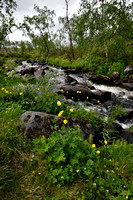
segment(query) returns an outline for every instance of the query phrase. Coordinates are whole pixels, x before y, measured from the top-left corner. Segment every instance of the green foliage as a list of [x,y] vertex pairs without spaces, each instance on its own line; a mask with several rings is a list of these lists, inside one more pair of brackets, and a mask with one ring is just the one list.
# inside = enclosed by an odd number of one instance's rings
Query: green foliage
[[97,56],[96,52],[97,54],[97,49],[93,49],[92,51],[87,54],[86,61],[86,67],[85,65],[86,69],[90,70],[88,71],[96,72],[98,67],[103,60],[103,58],[99,56]]
[[5,71],[9,71],[14,70],[15,67],[17,67],[16,62],[15,64],[14,60],[10,59],[8,59],[3,66],[5,69]]
[[94,177],[94,172],[98,170],[95,169],[98,167],[99,162],[99,158],[95,150],[91,147],[92,146],[86,142],[81,136],[81,132],[79,128],[72,129],[68,128],[66,132],[65,126],[64,128],[63,126],[58,132],[53,132],[47,140],[44,136],[40,139],[35,139],[33,144],[37,146],[34,149],[34,151],[39,151],[39,154],[41,157],[46,159],[46,166],[47,170],[46,175],[48,179],[51,183],[58,183],[62,185],[66,183],[68,184],[72,183],[75,179],[80,178],[87,179],[88,177],[90,178]]
[[13,13],[17,6],[16,1],[12,0],[4,0],[6,1],[1,1],[0,4],[0,49],[1,49],[3,45],[4,47],[4,43],[8,34],[10,34],[12,31],[12,27],[16,26],[14,20]]
[[125,77],[124,76],[124,67],[125,67],[123,62],[116,62],[112,64],[111,67],[110,72],[109,70],[108,75],[112,74],[114,72],[119,72],[121,78]]
[[[104,62],[106,63],[100,63],[102,64],[98,66],[98,70],[97,68],[96,74],[101,75],[107,75],[109,71],[109,70],[112,66],[112,63],[108,62]],[[114,71],[115,71],[115,70],[114,69]]]
[[126,50],[125,45],[125,43],[124,38],[123,38],[119,36],[120,37],[117,37],[113,39],[109,42],[108,48],[110,59],[113,61],[120,60],[124,60],[125,56],[126,56],[125,53],[125,48]]
[[115,134],[118,132],[114,130],[114,123],[117,118],[118,117],[125,116],[127,115],[127,111],[121,107],[121,105],[118,106],[117,104],[116,106],[112,106],[111,108],[111,112],[109,114],[108,119],[106,116],[104,119],[104,127],[102,131],[103,136],[104,140],[108,140],[109,141],[114,139],[115,138]]
[[133,124],[132,127],[131,125],[129,129],[132,131],[133,131]]

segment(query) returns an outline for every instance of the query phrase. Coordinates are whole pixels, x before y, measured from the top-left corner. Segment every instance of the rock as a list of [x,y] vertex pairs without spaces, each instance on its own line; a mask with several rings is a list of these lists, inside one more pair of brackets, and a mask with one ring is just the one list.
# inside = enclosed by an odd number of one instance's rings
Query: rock
[[[79,100],[82,101],[101,100],[99,101],[104,102],[111,99],[111,92],[102,91],[98,90],[89,90],[91,89],[82,85],[74,85],[76,86],[69,85],[65,85],[61,87],[61,90],[63,90],[63,93],[61,93],[67,97],[67,98],[72,99],[75,101]],[[94,103],[93,101],[92,103]]]
[[91,77],[90,75],[90,80],[91,80],[96,83],[101,84],[105,84],[109,85],[110,82],[110,78],[106,76],[100,75],[92,75]]
[[112,108],[110,107],[115,105],[114,101],[110,100],[108,101],[106,101],[106,102],[102,104],[102,107],[106,108],[108,111]]
[[122,85],[125,89],[133,91],[133,83],[122,83]]
[[82,85],[74,85],[76,86],[68,85],[64,85],[60,88],[63,90],[63,93],[67,98],[72,99],[76,101],[79,100],[83,101],[87,100],[87,96],[89,99],[89,96],[91,92],[88,88]]
[[[23,113],[20,118],[19,121],[24,125],[25,129],[25,130],[24,134],[30,139],[44,135],[44,136],[48,137],[53,131],[52,126],[54,125],[52,120],[55,118],[56,120],[56,124],[58,127],[59,130],[63,124],[64,126],[63,120],[64,120],[61,116],[60,118],[56,116],[40,112],[30,111],[26,111],[28,112]],[[69,119],[67,124],[66,127],[67,128],[69,124],[69,127],[74,128],[78,125],[81,130],[82,130],[84,139],[88,139],[88,138],[91,133],[93,137],[95,137],[95,133],[94,129],[91,124],[87,121],[85,121],[77,119]]]
[[110,76],[111,81],[112,81],[116,80],[119,76],[119,72],[113,72]]
[[21,71],[21,75],[28,74],[34,75],[35,69],[36,68],[31,67],[30,68],[22,69]]
[[127,113],[125,116],[120,116],[116,118],[120,121],[119,122],[125,123],[132,120],[133,122],[133,107],[131,108],[129,108],[125,109]]
[[95,88],[90,81],[86,81],[86,84],[89,89],[93,90],[94,89],[95,91]]
[[101,100],[99,101],[102,102],[102,103],[106,101],[111,100],[111,92],[96,90],[91,90],[91,92],[89,96],[90,100],[91,99]]
[[125,75],[132,75],[133,73],[133,67],[131,66],[127,66],[124,71]]
[[42,69],[40,70],[38,70],[34,72],[34,76],[37,78],[42,77],[45,75],[45,71]]
[[23,62],[19,60],[15,60],[14,62],[19,65],[24,65],[21,63]]
[[75,69],[66,69],[63,71],[67,74],[80,74],[81,72],[81,70]]
[[133,132],[128,129],[126,131],[126,129],[122,131],[121,134],[121,138],[125,139],[128,143],[128,144],[132,144],[133,142]]
[[65,79],[65,83],[68,84],[74,85],[78,84],[77,80],[72,77],[68,75],[67,75]]

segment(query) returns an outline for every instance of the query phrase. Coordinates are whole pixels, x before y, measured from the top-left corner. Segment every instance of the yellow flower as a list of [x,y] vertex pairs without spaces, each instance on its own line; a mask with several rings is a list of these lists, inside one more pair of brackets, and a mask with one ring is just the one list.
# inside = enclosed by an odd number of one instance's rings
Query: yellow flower
[[62,122],[65,124],[69,123],[68,122],[66,119]]
[[94,144],[92,144],[92,148],[95,148],[97,146]]
[[20,95],[24,94],[22,93],[21,91]]
[[99,99],[97,102],[100,103]]
[[100,151],[98,150],[95,152],[98,154],[100,154]]
[[107,121],[107,117],[105,117],[105,121]]
[[76,92],[79,93],[79,91]]
[[87,98],[88,99],[89,99],[88,95]]
[[70,109],[70,112],[73,112],[73,109]]
[[37,88],[37,90],[40,90],[40,88]]
[[8,93],[8,91],[4,91],[7,93]]
[[108,143],[105,139],[104,143],[107,145]]
[[73,97],[72,98],[73,100]]
[[68,93],[68,92],[69,91],[65,92]]
[[3,90],[4,90],[4,88],[0,89]]
[[62,117],[60,116],[62,115],[64,111],[63,110],[59,112],[58,117]]
[[63,89],[60,90],[63,91]]
[[42,174],[40,173],[39,171],[38,175]]
[[35,172],[36,171],[32,171],[33,175]]
[[81,93],[81,91],[78,92]]
[[60,106],[61,106],[61,102],[59,101],[57,101],[57,105]]
[[12,92],[9,93],[12,94]]

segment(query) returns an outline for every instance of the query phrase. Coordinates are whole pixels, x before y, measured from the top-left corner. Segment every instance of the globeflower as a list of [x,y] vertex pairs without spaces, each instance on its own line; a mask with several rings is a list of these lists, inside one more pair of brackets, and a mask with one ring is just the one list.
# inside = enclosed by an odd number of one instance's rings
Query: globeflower
[[109,143],[105,140],[104,142],[106,146],[108,144]]
[[65,124],[69,123],[68,122],[66,119],[62,122]]
[[73,109],[70,109],[70,112],[73,112]]
[[22,93],[21,91],[20,95],[24,94]]
[[3,90],[4,90],[4,88],[0,89]]
[[63,110],[59,112],[58,117],[62,117],[60,116],[62,115],[64,111]]
[[98,154],[100,154],[100,151],[98,150],[95,152]]
[[97,146],[94,144],[92,144],[92,148],[95,148]]
[[61,102],[59,101],[57,101],[57,105],[60,106],[61,106]]

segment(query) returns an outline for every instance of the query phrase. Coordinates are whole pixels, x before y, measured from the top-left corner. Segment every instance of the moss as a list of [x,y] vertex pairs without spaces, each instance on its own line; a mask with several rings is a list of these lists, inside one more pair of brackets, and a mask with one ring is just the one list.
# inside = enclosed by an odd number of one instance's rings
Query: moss
[[27,121],[31,118],[27,117],[23,119],[23,122],[29,122]]

